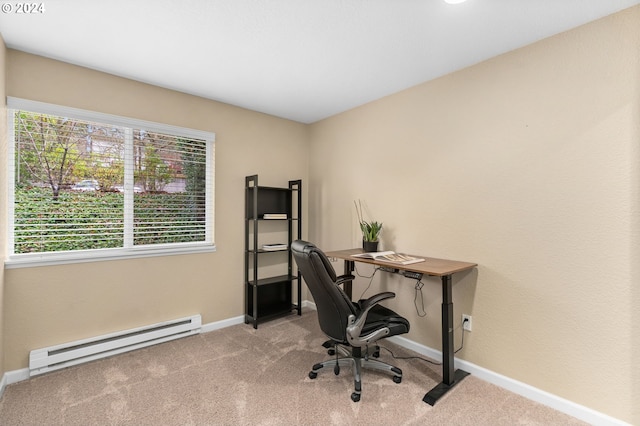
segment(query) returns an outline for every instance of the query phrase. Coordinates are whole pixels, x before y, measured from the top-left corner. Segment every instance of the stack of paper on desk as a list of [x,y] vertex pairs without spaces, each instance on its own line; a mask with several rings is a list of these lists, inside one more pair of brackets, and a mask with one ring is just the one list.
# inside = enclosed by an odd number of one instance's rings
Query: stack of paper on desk
[[351,256],[354,257],[369,259],[399,264],[405,265],[422,262],[426,259],[414,257],[410,255],[398,253],[391,251],[384,251],[382,252],[370,252],[359,254],[355,254]]

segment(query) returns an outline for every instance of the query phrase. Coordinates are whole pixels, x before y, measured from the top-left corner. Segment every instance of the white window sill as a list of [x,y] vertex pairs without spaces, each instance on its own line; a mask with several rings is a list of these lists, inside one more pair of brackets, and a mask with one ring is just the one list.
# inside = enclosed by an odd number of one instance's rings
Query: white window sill
[[194,254],[215,252],[217,247],[213,244],[202,244],[197,245],[191,244],[187,246],[182,246],[172,247],[168,246],[160,247],[151,247],[124,249],[122,248],[72,252],[45,253],[14,255],[5,260],[4,264],[6,269],[33,267],[50,266],[79,263],[115,260],[122,260],[147,257]]

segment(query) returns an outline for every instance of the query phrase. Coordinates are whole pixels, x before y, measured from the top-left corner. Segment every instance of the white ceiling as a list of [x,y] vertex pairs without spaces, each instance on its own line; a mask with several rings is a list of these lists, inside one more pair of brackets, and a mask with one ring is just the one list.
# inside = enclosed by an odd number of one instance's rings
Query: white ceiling
[[8,47],[301,122],[310,123],[471,65],[637,4],[640,0],[472,0],[452,6],[441,0],[118,0],[98,1],[76,0],[42,0],[44,13],[16,14],[17,1],[2,2],[14,11],[0,13],[0,31]]

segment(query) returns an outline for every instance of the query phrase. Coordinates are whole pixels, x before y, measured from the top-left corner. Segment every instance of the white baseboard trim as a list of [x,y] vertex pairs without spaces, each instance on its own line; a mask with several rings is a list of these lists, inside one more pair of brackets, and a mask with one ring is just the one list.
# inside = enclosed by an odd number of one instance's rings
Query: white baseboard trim
[[225,328],[227,327],[244,323],[244,315],[239,316],[228,319],[202,325],[201,329],[203,333],[209,332]]
[[[481,379],[529,399],[579,419],[593,425],[603,426],[607,425],[624,426],[630,426],[629,424],[605,414],[557,396],[524,383],[518,381],[463,360],[455,359],[455,366],[464,370]],[[442,363],[442,352],[400,336],[392,336],[388,340],[400,346]],[[29,368],[6,372],[0,380],[0,396],[1,398],[7,385],[29,379]],[[202,325],[202,332],[209,332],[244,323],[244,315]],[[304,301],[301,307],[316,310],[315,302]]]
[[[467,361],[455,358],[455,368],[460,368],[483,380],[539,403],[569,415],[593,425],[604,426],[608,425],[625,426],[630,426],[629,424],[605,414],[547,392],[476,365]],[[399,336],[392,336],[387,340],[438,362],[442,362],[442,352]]]
[[576,403],[532,386],[486,369],[466,361],[456,359],[456,368],[460,368],[481,379],[506,389],[512,392],[579,419],[584,421],[590,424],[602,426],[609,425],[619,425],[630,426],[629,424],[620,420],[582,405]]
[[430,359],[437,362],[442,362],[442,352],[423,345],[401,336],[393,336],[386,339],[400,346],[413,351]]
[[[628,423],[547,392],[476,365],[467,361],[455,358],[455,368],[459,368],[485,381],[508,390],[514,393],[569,415],[593,425],[604,426],[630,426]],[[388,340],[400,346],[413,351],[421,355],[438,362],[442,362],[442,352],[424,345],[420,344],[401,336],[391,336]],[[306,305],[315,311],[316,307],[312,301]]]
[[0,397],[1,397],[5,389],[8,385],[29,379],[30,375],[29,374],[29,368],[25,368],[23,369],[5,372],[0,382]]
[[[239,316],[215,322],[202,325],[201,329],[203,333],[209,332],[228,327],[244,323],[244,315]],[[307,301],[303,301],[301,305],[303,309],[308,307],[315,310],[315,303]]]
[[[7,385],[30,379],[29,368],[5,372],[4,374],[0,379],[0,398],[1,398]],[[205,333],[244,323],[244,315],[235,317],[202,325],[201,328],[202,333]],[[309,306],[309,302],[305,301],[301,304],[303,308]],[[315,305],[312,306],[315,310]]]

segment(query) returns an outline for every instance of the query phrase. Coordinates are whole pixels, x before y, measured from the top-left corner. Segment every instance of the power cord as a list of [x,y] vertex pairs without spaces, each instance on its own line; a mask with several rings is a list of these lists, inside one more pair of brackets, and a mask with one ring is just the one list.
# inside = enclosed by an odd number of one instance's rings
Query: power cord
[[[416,309],[417,315],[420,317],[424,317],[427,315],[425,310],[424,299],[422,289],[424,285],[420,279],[417,279],[415,286],[414,305]],[[363,278],[369,279],[369,283],[360,296],[359,300],[363,299],[364,295],[369,289],[377,272],[382,269],[379,267],[375,267],[371,276],[364,276],[360,274],[356,266],[354,269],[357,276]],[[418,296],[419,298],[420,308],[418,305]]]
[[354,264],[354,270],[357,276],[363,278],[373,278],[378,270],[380,269],[379,267],[375,267],[372,275],[370,276],[361,275],[358,270],[357,265],[358,264]]
[[[418,317],[426,317],[426,311],[424,305],[424,299],[422,289],[424,285],[420,279],[416,280],[415,289],[414,304]],[[408,360],[417,359],[436,365],[442,365],[442,363],[437,362],[424,358],[415,356],[405,357],[398,357],[388,348],[381,346],[379,347],[389,352],[394,359],[403,360]],[[362,278],[369,278],[369,283],[362,293],[360,297],[361,300],[370,287],[377,272],[380,268],[376,266],[371,276],[361,276],[355,267],[356,275]],[[464,336],[465,332],[464,325],[470,319],[465,318],[459,326],[454,330],[460,329],[462,330],[460,347],[454,351],[454,354],[460,352],[464,347]],[[420,302],[422,314],[418,306],[418,294],[420,297]]]
[[[424,285],[420,280],[416,280],[415,288],[414,305],[416,309],[417,315],[420,317],[425,317],[426,313],[423,296],[422,289]],[[420,309],[418,307],[418,293],[420,296],[420,301],[421,305],[422,313],[420,313]]]
[[[416,312],[419,317],[425,317],[426,313],[422,289],[424,285],[420,279],[417,279],[414,287],[415,291],[414,300],[414,305],[416,309]],[[442,364],[425,358],[413,356],[409,357],[398,357],[388,348],[381,346],[379,346],[389,352],[394,359],[405,360],[417,359],[436,365],[440,365]],[[377,267],[375,268],[371,276],[363,276],[357,271],[357,267],[355,267],[356,275],[362,278],[369,278],[369,283],[360,296],[360,300],[361,300],[370,287],[376,274],[381,268]],[[455,330],[460,329],[462,330],[460,347],[454,351],[454,354],[460,352],[464,347],[464,336],[465,332],[464,325],[470,319],[465,318],[459,326]],[[420,308],[418,305],[418,295],[420,300]]]
[[358,273],[357,268],[356,269],[356,274],[360,277],[365,278],[369,278],[369,283],[365,289],[363,291],[359,299],[357,300],[362,300],[364,297],[364,295],[368,290],[370,288],[374,278],[379,268],[375,268],[372,275],[368,277],[364,276],[364,277]]
[[467,318],[465,318],[462,322],[459,327],[455,328],[457,329],[461,328],[462,329],[461,344],[460,348],[454,351],[454,354],[459,352],[459,351],[463,349],[464,345],[464,335],[466,330],[465,330],[464,326],[465,322],[467,322],[470,320]]
[[417,356],[413,356],[401,357],[397,356],[389,349],[383,346],[379,346],[380,348],[385,350],[391,354],[392,358],[396,359],[397,360],[411,360],[415,359],[419,360],[435,365],[442,365],[442,363],[425,358],[424,358]]
[[[403,357],[397,356],[389,349],[385,347],[380,345],[379,347],[390,353],[393,359],[400,360],[411,360],[415,359],[419,360],[435,365],[442,365],[442,363],[425,358],[417,356],[411,356]],[[460,348],[459,348],[453,352],[457,353],[464,348],[464,336],[465,330],[463,326],[465,322],[470,321],[466,318],[456,329],[462,328],[462,339]]]

